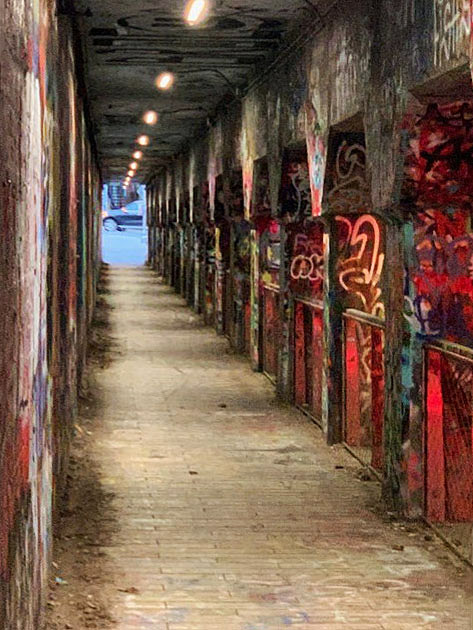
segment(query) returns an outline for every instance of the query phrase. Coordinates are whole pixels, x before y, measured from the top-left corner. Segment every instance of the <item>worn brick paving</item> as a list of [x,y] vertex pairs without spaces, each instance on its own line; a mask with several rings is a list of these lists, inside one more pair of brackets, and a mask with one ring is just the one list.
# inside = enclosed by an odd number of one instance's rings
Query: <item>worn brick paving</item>
[[438,542],[426,543],[422,535],[401,529],[383,519],[373,507],[379,492],[378,484],[359,481],[355,476],[356,464],[342,449],[328,449],[317,428],[295,410],[276,401],[273,388],[262,375],[252,373],[246,360],[231,353],[225,340],[216,336],[149,269],[114,269],[110,272],[113,331],[120,355],[99,377],[99,386],[105,405],[101,428],[97,430],[93,454],[100,462],[104,487],[114,493],[119,517],[119,530],[104,550],[115,566],[118,582],[133,592],[118,593],[112,607],[119,630],[274,630],[291,627],[324,630],[368,630],[473,629],[468,587],[469,575]]

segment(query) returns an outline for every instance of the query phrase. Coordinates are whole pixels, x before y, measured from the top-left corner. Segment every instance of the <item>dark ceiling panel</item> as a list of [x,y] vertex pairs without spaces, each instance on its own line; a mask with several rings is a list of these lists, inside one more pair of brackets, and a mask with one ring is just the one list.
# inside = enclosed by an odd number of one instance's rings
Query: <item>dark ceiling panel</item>
[[[90,97],[100,156],[105,177],[121,176],[125,173],[137,135],[147,133],[152,138],[139,176],[145,177],[148,171],[177,151],[202,128],[208,117],[222,99],[245,86],[255,69],[271,59],[295,35],[300,24],[317,18],[309,0],[242,0],[236,4],[228,0],[214,1],[211,16],[205,25],[192,28],[186,25],[183,16],[186,1],[154,0],[137,0],[131,3],[120,0],[80,0],[77,4],[78,11],[86,15],[80,21],[86,45]],[[159,92],[154,85],[154,78],[165,69],[176,74],[176,84],[170,92]],[[161,115],[155,128],[141,122],[142,113],[151,107]]]

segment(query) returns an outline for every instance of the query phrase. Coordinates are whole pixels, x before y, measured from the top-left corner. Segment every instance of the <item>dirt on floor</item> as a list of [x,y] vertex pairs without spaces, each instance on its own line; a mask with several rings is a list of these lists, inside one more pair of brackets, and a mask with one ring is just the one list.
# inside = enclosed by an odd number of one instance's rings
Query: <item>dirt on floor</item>
[[90,456],[91,430],[100,420],[100,396],[95,379],[97,372],[107,367],[113,359],[114,345],[109,328],[109,317],[110,307],[107,301],[107,267],[104,266],[99,284],[97,305],[90,335],[87,369],[82,384],[79,405],[79,413],[75,427],[75,436],[72,447],[67,484],[67,493],[59,506],[55,528],[54,555],[47,606],[45,630],[81,630],[92,628],[103,630],[114,625],[108,608],[118,587],[114,582],[113,572],[102,549],[107,546],[116,528],[116,515],[113,505],[113,494],[104,490],[101,485],[98,464]]

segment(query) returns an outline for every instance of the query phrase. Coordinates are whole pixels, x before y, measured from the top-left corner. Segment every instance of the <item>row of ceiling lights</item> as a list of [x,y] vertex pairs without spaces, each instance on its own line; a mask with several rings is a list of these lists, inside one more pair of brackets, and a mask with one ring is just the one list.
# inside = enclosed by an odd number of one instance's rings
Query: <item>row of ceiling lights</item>
[[[209,14],[210,6],[209,0],[189,0],[184,11],[184,18],[190,26],[195,26],[200,24],[206,20]],[[144,153],[140,150],[136,150],[133,154],[133,160],[129,165],[127,176],[124,181],[124,189],[128,188],[139,166],[138,161],[142,159]],[[173,86],[174,80],[174,75],[170,72],[163,72],[155,79],[155,84],[158,89],[163,91],[168,90]],[[156,124],[158,120],[158,113],[153,110],[148,110],[143,116],[143,121],[147,124],[152,126]],[[150,140],[149,135],[142,134],[136,140],[136,144],[142,147],[149,146]]]

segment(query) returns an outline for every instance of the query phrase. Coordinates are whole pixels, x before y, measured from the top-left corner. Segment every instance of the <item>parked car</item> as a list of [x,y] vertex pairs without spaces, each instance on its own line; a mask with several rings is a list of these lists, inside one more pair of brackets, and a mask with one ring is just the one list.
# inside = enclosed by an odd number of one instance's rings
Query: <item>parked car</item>
[[104,213],[103,226],[106,231],[126,230],[126,227],[142,227],[143,223],[145,207],[145,202],[142,200],[136,200],[119,209],[112,209]]

